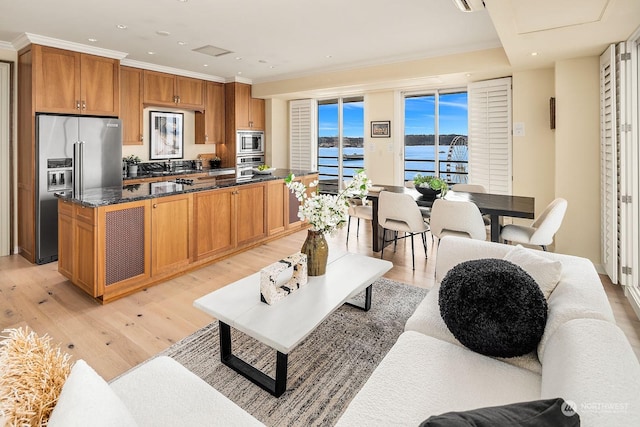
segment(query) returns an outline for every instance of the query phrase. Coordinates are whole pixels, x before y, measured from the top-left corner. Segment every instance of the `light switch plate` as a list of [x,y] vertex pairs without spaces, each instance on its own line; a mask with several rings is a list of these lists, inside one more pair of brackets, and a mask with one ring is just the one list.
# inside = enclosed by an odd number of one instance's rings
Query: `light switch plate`
[[513,135],[516,136],[525,136],[525,126],[524,122],[514,122],[513,125]]

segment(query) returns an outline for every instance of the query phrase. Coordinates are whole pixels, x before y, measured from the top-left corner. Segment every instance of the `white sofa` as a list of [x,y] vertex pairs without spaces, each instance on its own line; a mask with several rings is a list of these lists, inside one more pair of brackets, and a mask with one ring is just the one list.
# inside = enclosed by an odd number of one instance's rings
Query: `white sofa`
[[181,426],[262,426],[262,424],[237,405],[173,359],[165,356],[161,356],[139,365],[108,384],[89,366],[82,359],[76,362],[64,386],[58,402],[51,414],[48,427],[76,427]]
[[548,299],[548,318],[543,336],[536,352],[513,359],[500,359],[484,356],[466,348],[450,333],[441,317],[438,302],[439,284],[452,267],[463,261],[484,258],[502,258],[515,247],[499,244],[447,236],[440,242],[436,264],[436,284],[406,323],[404,332],[350,404],[338,422],[338,426],[367,426],[418,425],[432,415],[519,402],[560,397],[575,404],[582,426],[640,426],[640,364],[622,331],[616,326],[612,311],[599,278],[591,262],[582,258],[531,250],[531,260],[540,257],[561,262],[561,275],[557,286]]

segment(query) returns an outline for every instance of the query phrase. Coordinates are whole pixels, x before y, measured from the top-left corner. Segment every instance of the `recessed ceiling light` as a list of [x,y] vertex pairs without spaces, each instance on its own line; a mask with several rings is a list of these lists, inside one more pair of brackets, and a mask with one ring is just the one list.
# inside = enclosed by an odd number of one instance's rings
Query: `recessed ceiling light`
[[178,2],[182,2],[185,3],[189,1],[187,0],[178,0]]
[[242,60],[242,57],[235,57],[236,60]]
[[470,77],[473,75],[470,73],[466,73],[466,77]]
[[146,52],[150,55],[155,55],[156,53],[157,52],[151,51]]
[[238,71],[237,74],[240,75],[242,74],[242,71]]
[[208,67],[208,64],[205,64],[202,66],[207,67]]
[[89,38],[88,41],[93,42],[93,43],[98,41],[98,39],[94,38]]
[[532,51],[531,56],[538,56],[538,52],[533,52]]
[[127,25],[121,24],[119,24],[115,26],[118,27],[116,28],[123,30],[128,28]]
[[178,45],[183,46],[187,44],[187,42],[182,41],[178,41],[177,43]]
[[272,65],[268,68],[273,69],[276,67],[273,65]]
[[326,58],[330,59],[331,57],[332,59],[332,55],[326,55]]
[[170,34],[170,32],[162,30],[158,30],[157,32],[156,30],[156,34],[162,36],[169,36]]

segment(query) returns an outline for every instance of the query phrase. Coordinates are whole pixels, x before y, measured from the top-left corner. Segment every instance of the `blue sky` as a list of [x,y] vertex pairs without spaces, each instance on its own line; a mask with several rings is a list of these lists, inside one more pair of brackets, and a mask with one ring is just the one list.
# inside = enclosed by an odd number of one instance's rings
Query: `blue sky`
[[[440,134],[460,134],[467,135],[468,131],[467,116],[467,97],[466,93],[440,94],[439,101]],[[435,99],[434,95],[419,97],[407,98],[405,102],[405,134],[434,134]],[[364,114],[362,102],[344,103],[343,119],[344,123],[344,135],[350,137],[361,137],[365,134],[364,127]],[[319,105],[318,111],[319,117],[319,136],[338,136],[338,104],[333,104]],[[392,133],[394,124],[392,121]]]

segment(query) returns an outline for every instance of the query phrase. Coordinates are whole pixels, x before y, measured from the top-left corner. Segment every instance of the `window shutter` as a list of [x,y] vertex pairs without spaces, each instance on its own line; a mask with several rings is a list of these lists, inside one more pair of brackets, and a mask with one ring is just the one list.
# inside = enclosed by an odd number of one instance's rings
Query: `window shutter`
[[601,135],[600,139],[601,171],[601,222],[602,260],[606,272],[613,283],[617,283],[618,277],[618,208],[617,204],[618,198],[618,188],[617,181],[618,173],[617,124],[616,79],[615,46],[611,45],[600,58],[600,101]]
[[317,171],[317,147],[316,128],[317,108],[316,101],[311,99],[290,101],[290,169],[294,170]]
[[512,194],[512,134],[511,111],[511,78],[503,78],[494,80],[472,83],[468,85],[469,135],[468,145],[469,155],[469,182],[483,185],[489,193],[504,194]]

